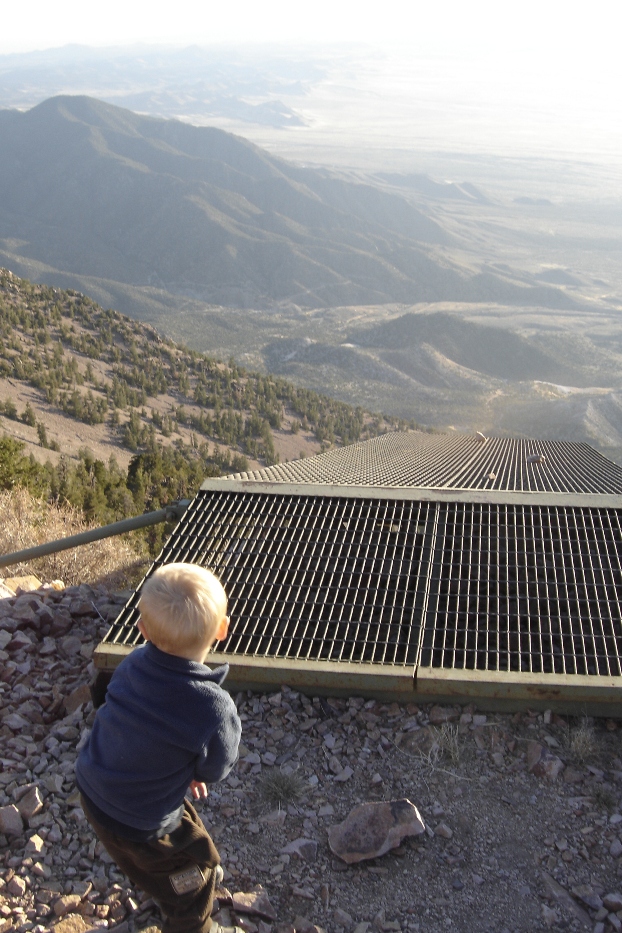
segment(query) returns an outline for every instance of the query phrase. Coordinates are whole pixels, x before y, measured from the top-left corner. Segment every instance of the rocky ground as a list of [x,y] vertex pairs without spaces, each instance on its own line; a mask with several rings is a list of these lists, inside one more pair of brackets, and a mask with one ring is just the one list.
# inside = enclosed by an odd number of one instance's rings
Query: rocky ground
[[[283,687],[278,694],[237,696],[244,732],[239,764],[225,782],[212,788],[201,813],[219,848],[226,871],[217,918],[225,926],[237,924],[250,933],[342,933],[433,933],[445,931],[512,933],[550,929],[622,931],[622,732],[614,721],[571,721],[551,713],[483,714],[472,708],[399,706],[372,701],[308,698]],[[65,590],[44,589],[0,600],[0,755],[0,932],[21,931],[68,933],[107,928],[122,933],[160,928],[157,909],[114,868],[84,820],[72,778],[76,753],[94,717],[88,687],[92,674],[91,653],[125,598],[83,585]],[[419,808],[427,831],[407,838],[388,854],[349,865],[330,850],[327,833],[358,804],[407,798]]]

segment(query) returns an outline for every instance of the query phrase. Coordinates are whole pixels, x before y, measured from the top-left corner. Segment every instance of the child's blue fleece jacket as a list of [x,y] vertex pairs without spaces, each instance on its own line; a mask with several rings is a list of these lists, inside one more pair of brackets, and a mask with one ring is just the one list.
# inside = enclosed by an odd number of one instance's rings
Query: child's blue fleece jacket
[[105,704],[98,710],[91,733],[80,753],[76,765],[76,781],[96,819],[112,831],[137,839],[164,835],[179,824],[183,810],[183,801],[191,780],[213,784],[225,777],[237,760],[241,726],[233,700],[220,685],[228,672],[228,665],[212,670],[203,664],[168,654],[149,643],[133,650],[115,671],[108,688]]

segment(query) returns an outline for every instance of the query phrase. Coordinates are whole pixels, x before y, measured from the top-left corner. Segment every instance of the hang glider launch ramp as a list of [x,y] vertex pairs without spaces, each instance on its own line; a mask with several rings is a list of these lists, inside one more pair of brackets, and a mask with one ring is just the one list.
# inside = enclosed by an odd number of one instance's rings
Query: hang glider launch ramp
[[[286,683],[307,693],[361,695],[416,702],[453,701],[498,708],[547,707],[579,713],[622,715],[622,470],[586,445],[407,433],[389,435],[294,463],[203,484],[149,573],[166,562],[189,561],[211,568],[223,582],[230,598],[231,632],[208,663],[229,662],[231,689],[270,689]],[[109,671],[142,639],[137,629],[139,587],[95,652],[96,666]]]

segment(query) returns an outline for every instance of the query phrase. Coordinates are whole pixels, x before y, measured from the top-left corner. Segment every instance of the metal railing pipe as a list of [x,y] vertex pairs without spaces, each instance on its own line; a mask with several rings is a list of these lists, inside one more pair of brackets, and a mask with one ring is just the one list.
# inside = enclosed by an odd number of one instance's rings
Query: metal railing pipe
[[16,552],[0,556],[0,568],[23,562],[120,534],[168,521],[181,518],[191,500],[182,499],[176,501],[161,509],[131,518],[126,519],[104,526]]

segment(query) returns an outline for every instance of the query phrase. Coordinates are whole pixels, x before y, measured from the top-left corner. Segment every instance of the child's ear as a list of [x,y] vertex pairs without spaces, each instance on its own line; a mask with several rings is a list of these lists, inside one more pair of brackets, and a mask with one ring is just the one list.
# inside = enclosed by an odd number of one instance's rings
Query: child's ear
[[228,616],[225,616],[221,621],[218,626],[215,633],[215,637],[217,641],[221,641],[227,638],[229,627],[229,623],[230,621]]
[[140,618],[136,623],[139,630],[145,641],[149,642],[150,640],[145,628],[143,621]]

